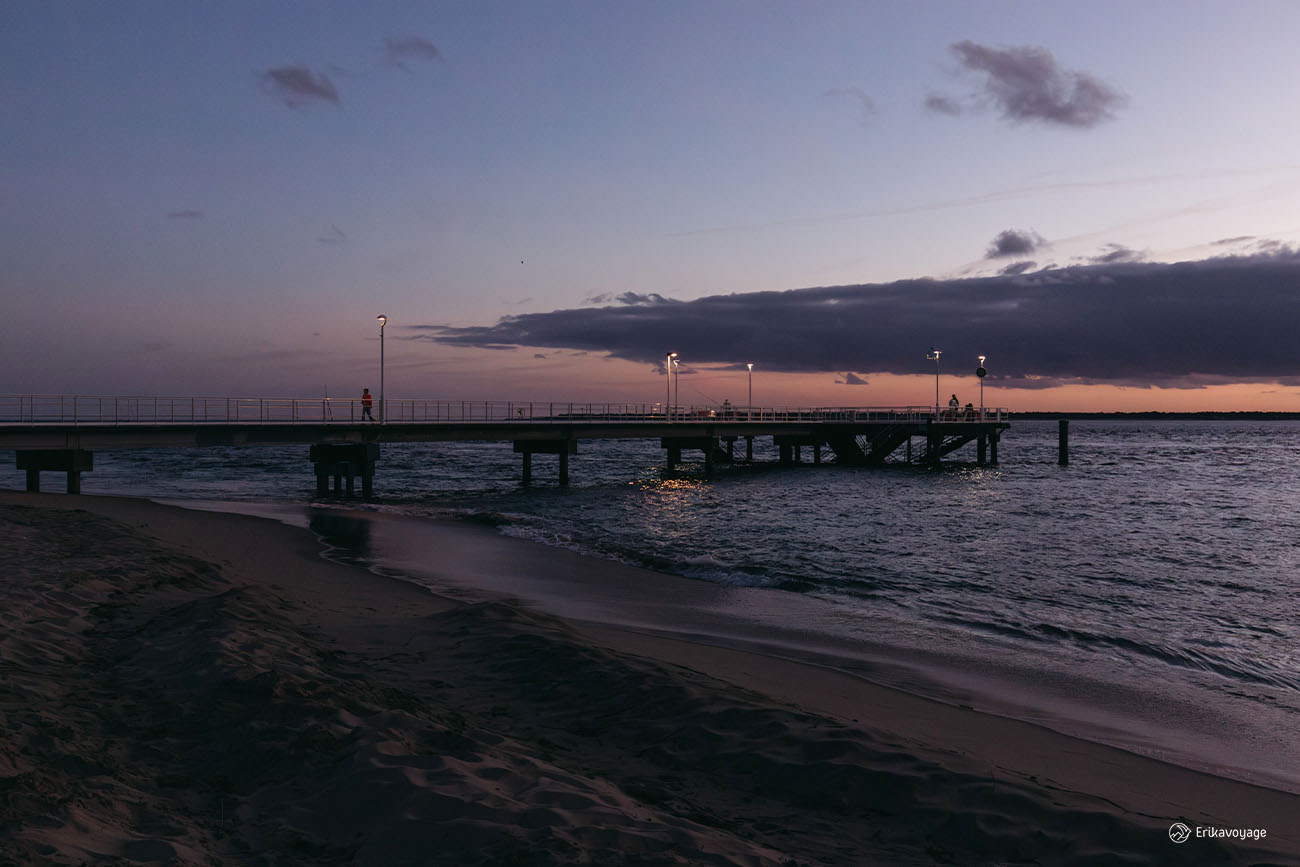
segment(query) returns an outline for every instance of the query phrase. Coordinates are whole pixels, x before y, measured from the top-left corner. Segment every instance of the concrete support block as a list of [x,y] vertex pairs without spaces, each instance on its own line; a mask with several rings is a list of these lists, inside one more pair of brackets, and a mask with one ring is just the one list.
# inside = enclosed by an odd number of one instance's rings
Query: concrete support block
[[81,449],[38,449],[16,451],[16,459],[17,469],[26,471],[26,489],[30,492],[40,492],[40,472],[45,471],[60,471],[66,473],[66,491],[71,494],[79,494],[81,489],[81,473],[93,470],[93,452]]
[[560,438],[558,439],[517,440],[513,441],[513,450],[523,456],[523,482],[527,484],[532,482],[532,466],[531,455],[536,454],[556,454],[559,458],[559,485],[568,486],[569,455],[577,453],[577,440],[572,438]]

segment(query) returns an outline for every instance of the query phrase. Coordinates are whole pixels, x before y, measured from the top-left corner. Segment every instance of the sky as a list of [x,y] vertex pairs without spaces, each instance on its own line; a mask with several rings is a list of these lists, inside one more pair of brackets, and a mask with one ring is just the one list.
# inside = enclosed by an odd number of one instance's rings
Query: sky
[[1300,76],[1300,3],[1247,1],[950,2],[627,0],[620,2],[80,2],[0,0],[0,294],[8,324],[0,344],[0,393],[348,397],[380,385],[379,313],[388,316],[382,347],[388,398],[656,402],[665,399],[664,355],[678,351],[681,404],[746,403],[794,406],[924,406],[940,391],[978,402],[977,356],[986,355],[985,404],[1019,410],[1300,410],[1300,105],[1291,94]]

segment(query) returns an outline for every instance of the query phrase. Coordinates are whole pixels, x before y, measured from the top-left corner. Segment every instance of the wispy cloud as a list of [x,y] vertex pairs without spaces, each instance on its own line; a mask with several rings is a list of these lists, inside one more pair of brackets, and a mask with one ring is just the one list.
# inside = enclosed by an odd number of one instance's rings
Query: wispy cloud
[[335,225],[331,225],[327,231],[322,235],[316,238],[320,243],[328,245],[337,245],[346,243],[347,239],[346,234]]
[[997,360],[989,369],[1001,382],[1026,388],[1081,382],[1197,387],[1211,382],[1300,381],[1300,358],[1293,350],[1293,324],[1300,315],[1300,252],[1286,247],[1271,254],[1176,263],[1109,262],[969,279],[929,280],[724,295],[668,303],[577,308],[505,317],[493,325],[464,327],[423,325],[425,337],[451,345],[590,351],[649,365],[661,364],[666,345],[698,364],[734,364],[737,359],[753,359],[770,371],[916,374],[925,371],[924,352],[931,344],[943,348],[947,360],[986,354]]
[[408,36],[391,37],[384,40],[383,53],[384,61],[389,64],[410,72],[408,61],[433,62],[441,59],[440,53],[433,43],[420,37]]
[[964,111],[959,101],[947,95],[936,93],[930,93],[924,101],[925,108],[932,113],[957,116]]
[[1036,267],[1037,263],[1031,260],[1027,260],[1009,264],[1002,268],[998,273],[1003,276],[1015,276],[1032,270]]
[[1102,264],[1136,261],[1142,258],[1142,254],[1123,245],[1115,243],[1106,244],[1104,251],[1088,259],[1089,263]]
[[1126,103],[1126,96],[1089,74],[1059,66],[1050,51],[1042,47],[1028,46],[993,48],[967,40],[951,44],[950,49],[965,69],[983,76],[984,95],[999,108],[1004,118],[1018,122],[1035,122],[1083,128],[1088,128],[1113,117],[1113,111]]
[[190,220],[203,219],[204,216],[202,212],[198,210],[186,209],[167,212],[166,217],[174,219]]
[[[1207,168],[1194,171],[1152,175],[1143,175],[1097,180],[1067,181],[1029,185],[985,192],[977,195],[861,211],[793,218],[756,223],[706,227],[674,232],[669,236],[684,236],[818,225],[908,214],[933,212],[1025,198],[1037,195],[1083,190],[1112,190],[1137,188],[1189,181],[1200,182],[1214,179],[1233,178],[1261,174],[1294,173],[1300,166],[1294,164],[1262,167]],[[1216,199],[1209,204],[1197,206],[1202,211],[1218,205]]]
[[258,78],[264,90],[289,107],[296,108],[315,103],[328,103],[338,106],[340,102],[336,88],[330,79],[322,74],[314,73],[305,66],[286,66],[269,69],[259,74]]
[[876,114],[876,107],[874,102],[868,94],[860,88],[855,86],[850,86],[827,90],[823,95],[834,98],[847,98],[857,105],[860,111],[862,120],[868,120]]
[[994,238],[986,252],[985,258],[990,259],[1024,255],[1033,252],[1046,244],[1046,240],[1033,230],[1008,229],[1001,232]]

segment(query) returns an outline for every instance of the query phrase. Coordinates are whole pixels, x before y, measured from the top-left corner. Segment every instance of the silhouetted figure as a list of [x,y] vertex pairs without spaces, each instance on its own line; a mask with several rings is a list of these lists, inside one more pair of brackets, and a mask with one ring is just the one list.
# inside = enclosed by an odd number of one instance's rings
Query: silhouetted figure
[[958,415],[960,407],[960,403],[955,393],[952,394],[948,403],[949,413],[950,417],[956,419]]
[[968,402],[965,407],[965,414],[966,420],[975,420],[975,411],[973,403]]
[[366,420],[375,421],[372,410],[374,400],[368,388],[363,388],[363,394],[361,399],[362,409],[362,420]]

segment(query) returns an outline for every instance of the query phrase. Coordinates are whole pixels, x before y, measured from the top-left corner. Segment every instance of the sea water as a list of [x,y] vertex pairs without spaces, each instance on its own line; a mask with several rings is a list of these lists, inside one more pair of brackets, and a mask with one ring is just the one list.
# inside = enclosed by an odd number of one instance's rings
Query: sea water
[[[369,509],[416,517],[469,516],[522,538],[734,588],[760,600],[769,616],[797,597],[797,610],[832,612],[810,624],[901,668],[879,668],[880,679],[1161,757],[1300,792],[1300,423],[1225,421],[1074,421],[1070,466],[1058,466],[1055,422],[1019,421],[1002,437],[999,466],[975,466],[973,446],[940,469],[837,467],[831,462],[778,467],[770,440],[755,440],[755,465],[741,461],[707,476],[698,462],[667,473],[657,441],[583,441],[570,463],[570,487],[555,485],[556,458],[535,456],[533,486],[520,485],[520,458],[505,443],[384,444]],[[317,500],[306,445],[96,451],[94,471],[83,476],[83,492],[229,503],[232,510],[257,512],[265,503],[295,509]],[[383,551],[369,551],[367,562],[382,567]],[[21,488],[23,478],[12,469],[8,487]],[[316,508],[338,508],[342,501],[325,498]]]

